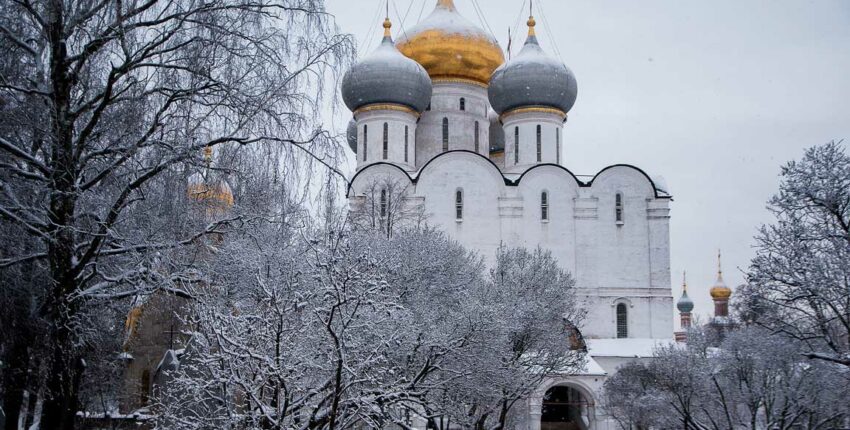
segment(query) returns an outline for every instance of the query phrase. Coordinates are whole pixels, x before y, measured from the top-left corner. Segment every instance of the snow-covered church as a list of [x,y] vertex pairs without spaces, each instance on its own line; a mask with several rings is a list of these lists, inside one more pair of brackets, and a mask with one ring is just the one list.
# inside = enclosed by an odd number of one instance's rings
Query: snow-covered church
[[352,210],[361,210],[372,185],[386,177],[406,186],[405,205],[420,207],[430,224],[441,227],[456,240],[486,256],[493,256],[499,244],[549,248],[574,279],[588,315],[580,329],[589,350],[588,364],[579,374],[553,375],[523,407],[524,429],[615,429],[598,400],[604,380],[626,361],[650,357],[655,345],[673,342],[673,300],[671,288],[669,223],[671,197],[664,183],[634,165],[614,164],[590,176],[580,175],[562,167],[571,146],[562,140],[562,129],[577,98],[577,82],[571,70],[545,53],[537,41],[533,16],[528,21],[528,38],[519,53],[506,62],[502,49],[493,37],[461,16],[451,0],[439,0],[435,10],[396,42],[392,41],[389,19],[384,24],[384,39],[377,49],[350,69],[342,82],[342,98],[353,113],[347,136],[358,161],[348,194]]

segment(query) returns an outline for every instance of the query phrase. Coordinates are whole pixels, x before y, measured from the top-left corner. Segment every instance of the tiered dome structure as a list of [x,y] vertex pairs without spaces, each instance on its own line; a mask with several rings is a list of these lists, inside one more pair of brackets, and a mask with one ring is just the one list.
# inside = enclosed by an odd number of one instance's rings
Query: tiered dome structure
[[421,22],[410,30],[399,40],[398,48],[405,55],[422,65],[434,81],[456,81],[472,83],[482,86],[487,86],[493,71],[505,61],[503,52],[498,43],[492,36],[470,22],[458,13],[453,0],[439,0],[435,10]]
[[415,164],[415,132],[420,115],[430,105],[432,93],[431,81],[426,71],[421,65],[400,53],[392,40],[390,19],[386,18],[383,25],[384,29],[383,40],[376,50],[352,67],[343,77],[342,94],[345,104],[354,114],[353,124],[349,124],[347,132],[348,143],[356,154],[359,168],[373,161],[392,162],[411,170]]

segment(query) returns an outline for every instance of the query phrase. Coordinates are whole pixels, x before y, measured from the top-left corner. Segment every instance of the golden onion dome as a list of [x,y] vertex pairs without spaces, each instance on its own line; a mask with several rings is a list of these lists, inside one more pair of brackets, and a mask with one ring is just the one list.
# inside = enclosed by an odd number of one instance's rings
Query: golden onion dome
[[464,82],[487,86],[494,70],[504,63],[505,59],[503,52],[497,41],[483,30],[470,22],[458,13],[452,0],[439,0],[435,9],[429,16],[409,31],[403,32],[402,36],[397,44],[397,48],[406,56],[416,61],[424,67],[434,82]]
[[718,251],[718,270],[717,279],[714,286],[710,290],[710,294],[713,299],[728,299],[732,296],[732,291],[725,283],[722,276],[721,259],[721,255]]
[[212,160],[212,149],[208,147],[204,149],[204,156],[207,166],[206,171],[206,175],[197,172],[189,176],[187,187],[187,196],[195,202],[202,203],[217,212],[226,210],[232,207],[234,203],[234,198],[232,189],[226,181],[222,178],[211,178],[209,166]]

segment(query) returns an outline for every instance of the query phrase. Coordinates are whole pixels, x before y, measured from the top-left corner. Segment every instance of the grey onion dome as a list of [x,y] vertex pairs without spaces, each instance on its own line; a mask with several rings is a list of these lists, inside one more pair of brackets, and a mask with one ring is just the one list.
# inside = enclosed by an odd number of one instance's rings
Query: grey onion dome
[[529,36],[519,54],[496,70],[491,77],[488,94],[491,105],[500,114],[522,107],[538,106],[554,108],[567,113],[573,106],[577,97],[577,83],[575,77],[570,69],[545,53],[540,46],[534,33],[534,21],[532,17],[529,21]]
[[677,303],[677,308],[680,312],[685,313],[689,313],[693,310],[694,306],[694,302],[689,298],[686,291],[684,291],[681,297]]
[[347,126],[346,135],[347,140],[348,144],[352,151],[356,154],[357,152],[357,132],[358,134],[357,125],[355,119],[351,119]]
[[349,69],[342,81],[342,96],[347,107],[352,111],[371,104],[396,104],[406,106],[420,113],[424,111],[430,103],[432,91],[431,80],[426,70],[417,62],[405,56],[398,51],[389,33],[390,24],[388,19],[384,24],[385,34],[381,43],[376,50]]

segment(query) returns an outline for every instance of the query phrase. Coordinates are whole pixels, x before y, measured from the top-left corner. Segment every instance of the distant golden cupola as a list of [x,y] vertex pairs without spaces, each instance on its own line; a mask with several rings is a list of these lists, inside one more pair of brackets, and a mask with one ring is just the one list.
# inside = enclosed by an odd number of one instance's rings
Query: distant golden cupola
[[439,0],[435,9],[429,16],[409,31],[404,32],[396,46],[404,55],[416,61],[426,69],[433,82],[462,82],[475,84],[486,87],[494,70],[504,63],[505,59],[503,52],[497,41],[483,30],[470,22],[458,13],[452,0]]
[[721,260],[721,255],[718,250],[718,258],[717,279],[714,286],[710,289],[710,293],[711,297],[715,300],[727,300],[732,296],[732,291],[725,283],[723,279],[722,273]]
[[187,191],[187,195],[191,200],[204,205],[207,218],[217,216],[222,214],[231,208],[234,204],[234,198],[232,189],[227,182],[223,178],[215,177],[211,171],[212,153],[212,149],[207,146],[204,150],[204,160],[206,166],[203,173],[197,172],[193,174],[188,178]]

